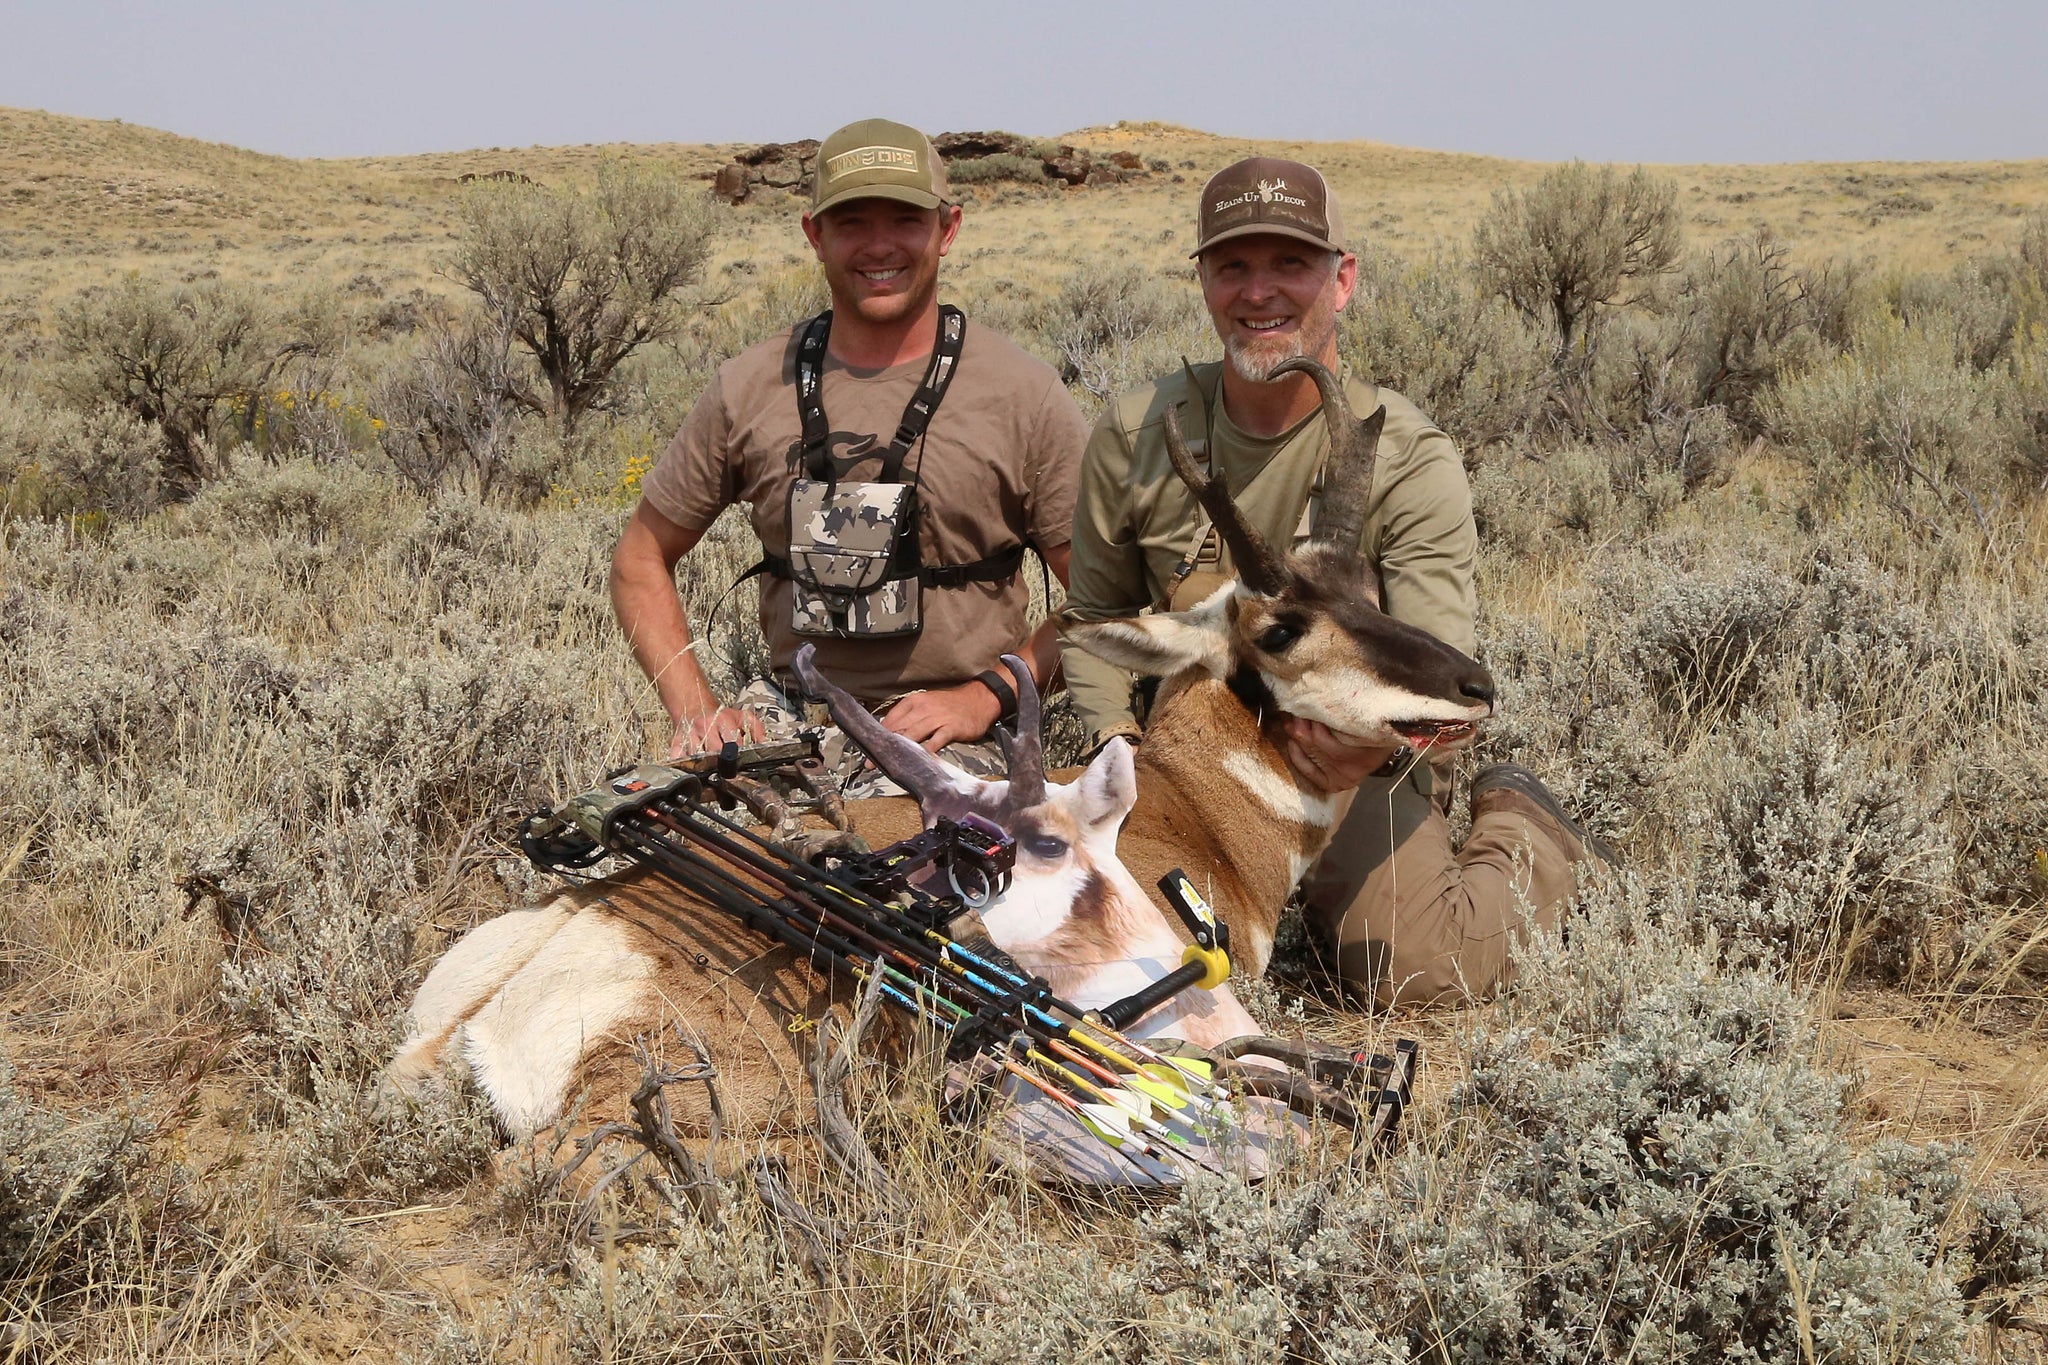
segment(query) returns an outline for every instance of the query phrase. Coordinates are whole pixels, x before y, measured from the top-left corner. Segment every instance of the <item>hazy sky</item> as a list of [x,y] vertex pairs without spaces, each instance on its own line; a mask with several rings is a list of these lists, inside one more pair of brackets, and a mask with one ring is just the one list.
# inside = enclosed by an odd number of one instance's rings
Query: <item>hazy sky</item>
[[934,131],[997,128],[1042,135],[1119,119],[1162,119],[1218,132],[1303,139],[1358,138],[1529,158],[1672,161],[2037,157],[2048,155],[2048,0],[1951,0],[1947,3],[1578,3],[1222,3],[1053,0],[1017,5],[787,0],[754,6],[590,0],[335,0],[318,6],[199,0],[170,4],[0,0],[0,104],[130,121],[281,154],[350,155],[605,141],[738,141],[818,136],[853,118],[884,112]]

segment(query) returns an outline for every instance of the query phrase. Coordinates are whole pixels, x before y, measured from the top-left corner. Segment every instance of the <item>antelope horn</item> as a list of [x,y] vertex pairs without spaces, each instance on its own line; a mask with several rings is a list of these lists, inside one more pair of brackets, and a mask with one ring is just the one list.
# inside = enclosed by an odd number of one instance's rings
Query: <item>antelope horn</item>
[[[927,821],[942,817],[955,819],[972,810],[962,776],[911,739],[890,731],[855,698],[825,678],[814,666],[815,645],[805,644],[796,654],[792,665],[807,694],[823,700],[839,729],[857,744],[890,776],[918,800]],[[1020,692],[1020,723],[1023,698]]]
[[1317,521],[1316,538],[1351,556],[1358,553],[1370,499],[1378,440],[1386,418],[1384,404],[1362,421],[1354,419],[1340,381],[1322,363],[1307,357],[1292,357],[1274,368],[1270,377],[1296,372],[1310,375],[1320,390],[1330,445],[1322,507]]
[[1007,761],[1009,789],[1005,804],[1013,812],[1044,803],[1045,781],[1041,732],[1041,710],[1040,699],[1031,671],[1022,658],[1005,653],[1001,658],[1015,676],[1018,701],[1018,712],[1015,734],[1000,727],[997,732]]
[[1283,563],[1255,530],[1243,521],[1221,480],[1207,479],[1198,468],[1181,431],[1176,408],[1169,405],[1163,414],[1167,451],[1177,474],[1196,496],[1228,546],[1242,582],[1253,591],[1268,595],[1278,592],[1287,581]]

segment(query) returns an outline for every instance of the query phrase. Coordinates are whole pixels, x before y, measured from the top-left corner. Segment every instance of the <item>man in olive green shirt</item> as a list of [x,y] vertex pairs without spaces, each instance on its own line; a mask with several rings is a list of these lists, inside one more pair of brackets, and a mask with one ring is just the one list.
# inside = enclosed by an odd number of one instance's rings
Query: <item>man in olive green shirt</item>
[[[1175,476],[1164,446],[1164,412],[1176,406],[1193,455],[1223,480],[1242,516],[1273,545],[1308,539],[1317,513],[1316,483],[1330,445],[1317,390],[1305,374],[1268,381],[1273,367],[1298,354],[1337,368],[1336,319],[1356,285],[1356,260],[1344,250],[1338,202],[1317,170],[1291,161],[1255,157],[1222,170],[1205,186],[1198,216],[1198,276],[1226,358],[1175,373],[1116,399],[1103,411],[1084,455],[1071,554],[1067,611],[1086,620],[1130,614],[1155,605],[1185,611],[1235,572],[1218,536],[1195,537],[1205,522],[1191,491]],[[1528,770],[1496,764],[1475,779],[1473,832],[1454,853],[1433,769],[1398,750],[1365,747],[1312,721],[1285,720],[1287,759],[1304,781],[1328,794],[1356,792],[1326,854],[1306,880],[1309,925],[1339,976],[1384,1001],[1489,993],[1507,978],[1509,939],[1527,930],[1529,906],[1546,924],[1573,885],[1573,864],[1586,853],[1576,828]],[[1467,478],[1455,444],[1405,397],[1348,372],[1343,381],[1354,413],[1387,408],[1360,551],[1375,571],[1381,609],[1470,654],[1474,647],[1476,533]],[[1077,711],[1098,745],[1116,734],[1141,739],[1130,674],[1068,644],[1062,662]]]

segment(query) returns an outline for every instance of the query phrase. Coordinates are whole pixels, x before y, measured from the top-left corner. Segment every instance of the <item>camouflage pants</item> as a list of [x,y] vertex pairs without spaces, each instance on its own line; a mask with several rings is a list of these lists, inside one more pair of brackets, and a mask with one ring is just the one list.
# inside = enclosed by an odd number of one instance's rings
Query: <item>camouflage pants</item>
[[[761,722],[765,739],[772,741],[793,739],[802,727],[823,726],[823,758],[843,797],[850,799],[910,794],[874,765],[871,759],[835,726],[821,704],[798,701],[770,679],[756,679],[740,691],[731,704]],[[946,745],[938,756],[972,776],[1000,780],[1008,774],[1000,746],[993,739]],[[900,697],[875,709],[881,714]]]

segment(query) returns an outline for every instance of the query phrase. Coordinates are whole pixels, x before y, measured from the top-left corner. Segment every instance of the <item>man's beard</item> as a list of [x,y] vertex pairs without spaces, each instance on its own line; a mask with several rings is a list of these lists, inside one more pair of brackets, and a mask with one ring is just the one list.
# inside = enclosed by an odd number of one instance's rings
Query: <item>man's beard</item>
[[1226,355],[1232,367],[1241,378],[1252,383],[1268,383],[1274,369],[1287,360],[1304,355],[1319,357],[1335,333],[1335,310],[1330,305],[1326,290],[1303,316],[1298,327],[1291,331],[1268,337],[1248,336],[1234,330],[1225,342]]
[[1233,368],[1243,380],[1254,383],[1268,382],[1274,369],[1287,360],[1302,354],[1302,331],[1296,330],[1276,337],[1246,337],[1234,333],[1226,344],[1226,353]]

